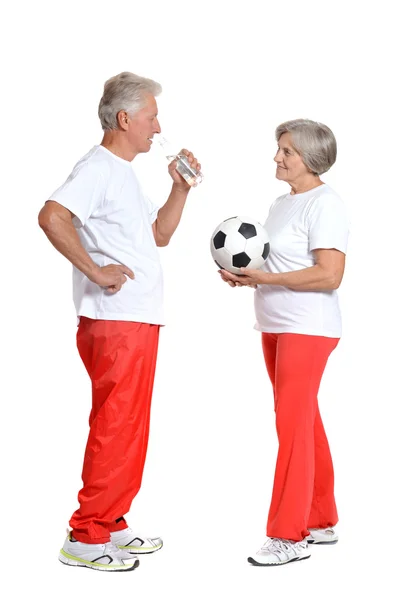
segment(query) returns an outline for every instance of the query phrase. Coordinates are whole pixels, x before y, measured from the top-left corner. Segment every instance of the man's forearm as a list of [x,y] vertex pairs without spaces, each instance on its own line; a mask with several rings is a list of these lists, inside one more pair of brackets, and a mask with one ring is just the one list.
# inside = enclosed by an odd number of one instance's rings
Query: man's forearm
[[337,283],[333,275],[318,265],[316,265],[311,267],[295,271],[283,273],[263,273],[261,277],[265,280],[261,283],[272,285],[280,285],[294,290],[303,291],[323,291],[336,289]]
[[76,268],[87,276],[92,281],[94,276],[98,271],[99,267],[90,257],[83,247],[75,228],[72,223],[57,216],[54,216],[46,222],[39,223],[48,238],[55,248],[73,264]]
[[176,229],[180,221],[187,198],[189,190],[182,189],[173,184],[171,192],[165,205],[158,211],[158,215],[156,221],[155,236],[156,242],[158,246],[166,246]]

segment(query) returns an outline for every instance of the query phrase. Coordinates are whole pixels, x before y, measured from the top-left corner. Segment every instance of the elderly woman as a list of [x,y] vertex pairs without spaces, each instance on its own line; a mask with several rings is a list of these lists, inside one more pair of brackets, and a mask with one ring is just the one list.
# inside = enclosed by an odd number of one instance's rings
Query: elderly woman
[[232,286],[255,286],[256,329],[262,332],[262,347],[267,370],[273,387],[277,430],[279,445],[272,498],[268,517],[266,542],[256,554],[247,559],[254,565],[279,565],[310,557],[309,543],[336,543],[338,537],[334,528],[338,520],[334,494],[334,472],[329,446],[318,407],[318,390],[328,358],[337,345],[341,334],[341,320],[337,291],[343,277],[348,235],[348,218],[342,199],[319,177],[334,164],[336,157],[336,140],[330,129],[323,124],[303,119],[282,123],[276,130],[278,149],[275,157],[277,178],[288,183],[291,189],[272,204],[265,226],[270,236],[270,254],[262,270],[244,269],[239,277],[221,269],[221,278]]

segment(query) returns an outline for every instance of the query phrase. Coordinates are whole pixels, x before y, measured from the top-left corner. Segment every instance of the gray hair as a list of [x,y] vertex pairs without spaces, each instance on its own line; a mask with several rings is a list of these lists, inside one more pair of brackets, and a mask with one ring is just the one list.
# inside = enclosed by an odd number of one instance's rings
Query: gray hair
[[296,151],[300,154],[305,165],[316,175],[320,175],[328,171],[335,162],[337,154],[337,145],[335,137],[331,130],[324,124],[307,119],[298,119],[289,121],[283,123],[276,128],[275,136],[278,142],[282,134],[287,132],[291,134],[293,145]]
[[145,78],[129,72],[123,72],[105,81],[104,92],[99,104],[98,113],[103,131],[118,129],[117,115],[122,110],[134,115],[145,106],[145,97],[147,93],[156,96],[161,93],[162,89],[160,84],[150,79]]

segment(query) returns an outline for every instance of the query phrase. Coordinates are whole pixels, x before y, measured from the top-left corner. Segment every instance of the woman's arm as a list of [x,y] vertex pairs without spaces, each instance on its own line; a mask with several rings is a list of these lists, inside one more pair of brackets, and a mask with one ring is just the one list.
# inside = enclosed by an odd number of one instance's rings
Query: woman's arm
[[283,273],[270,273],[255,269],[241,269],[242,275],[234,275],[222,269],[222,272],[225,278],[233,282],[237,282],[247,286],[262,285],[262,284],[283,286],[294,290],[303,291],[325,291],[337,289],[341,283],[343,277],[345,265],[345,254],[335,249],[318,249],[313,251],[316,264],[311,267],[295,271]]

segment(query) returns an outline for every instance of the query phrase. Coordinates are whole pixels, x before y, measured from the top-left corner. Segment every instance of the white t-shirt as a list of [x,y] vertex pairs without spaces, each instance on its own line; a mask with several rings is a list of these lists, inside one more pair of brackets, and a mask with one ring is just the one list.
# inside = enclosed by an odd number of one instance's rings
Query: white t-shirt
[[[270,238],[270,253],[262,269],[267,272],[283,273],[315,266],[315,260],[312,250],[319,249],[336,249],[346,254],[349,228],[349,222],[345,205],[338,195],[327,185],[323,184],[307,192],[293,195],[287,194],[278,198],[272,205],[265,226]],[[256,329],[263,332],[278,333],[295,333],[336,338],[341,337],[341,317],[337,291],[298,291],[281,286],[259,285],[255,292]]]
[[91,281],[81,272],[73,266],[73,296],[77,315],[95,319],[132,321],[164,325],[163,304],[163,279],[159,256],[152,229],[152,223],[156,220],[158,209],[144,196],[130,162],[117,156],[101,146],[95,146],[76,164],[71,174],[63,185],[49,197],[71,211],[77,217],[72,220],[83,246],[95,263],[101,267],[111,264],[124,264],[134,272],[135,278],[126,281],[119,292],[112,294]]

